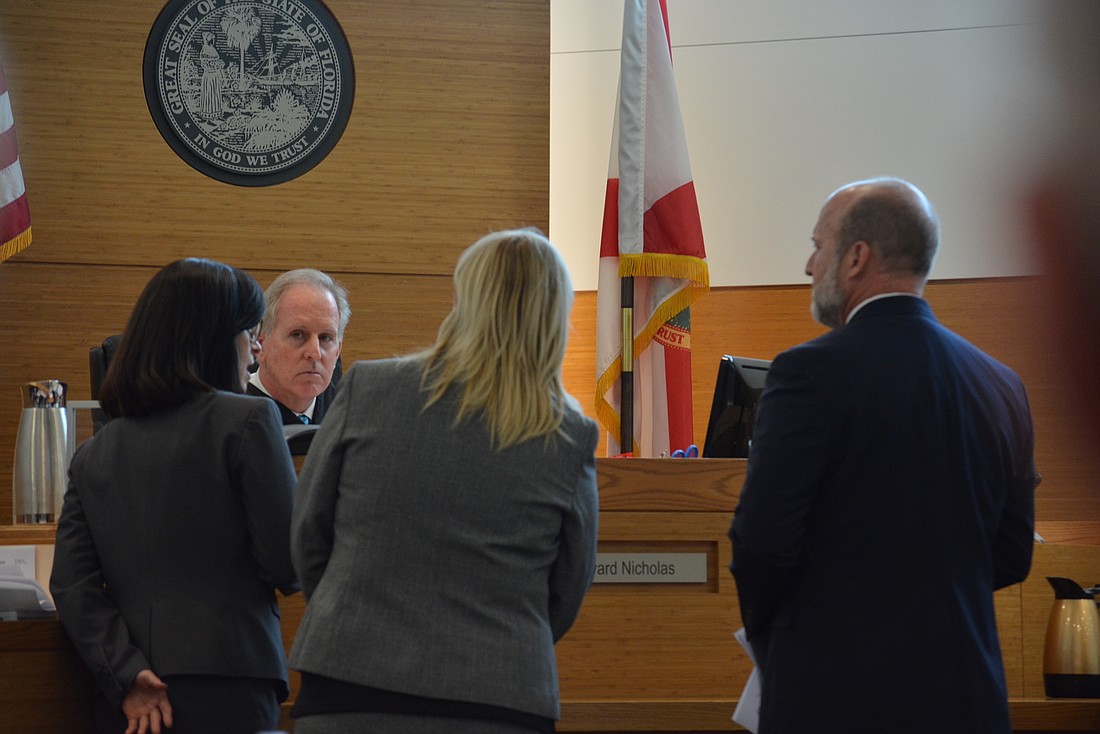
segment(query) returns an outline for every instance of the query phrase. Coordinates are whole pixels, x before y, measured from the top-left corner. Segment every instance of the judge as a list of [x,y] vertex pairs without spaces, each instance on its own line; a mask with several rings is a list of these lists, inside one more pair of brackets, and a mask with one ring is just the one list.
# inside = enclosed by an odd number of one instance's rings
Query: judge
[[265,293],[266,307],[260,328],[259,339],[261,346],[258,370],[250,376],[248,394],[269,396],[276,402],[284,425],[320,423],[335,394],[334,372],[342,347],[343,334],[351,313],[346,290],[326,273],[313,269],[296,269],[276,277]]

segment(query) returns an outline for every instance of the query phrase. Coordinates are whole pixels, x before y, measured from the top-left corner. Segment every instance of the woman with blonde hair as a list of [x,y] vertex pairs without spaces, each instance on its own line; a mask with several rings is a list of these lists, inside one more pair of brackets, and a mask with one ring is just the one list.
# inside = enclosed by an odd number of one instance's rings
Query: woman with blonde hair
[[550,242],[535,229],[491,233],[464,251],[454,273],[455,303],[431,348],[408,357],[356,363],[348,372],[305,461],[295,502],[291,539],[293,560],[309,604],[292,649],[290,665],[303,673],[294,712],[297,734],[349,732],[430,732],[499,734],[552,731],[560,712],[554,645],[573,624],[594,571],[597,531],[597,497],[594,454],[599,431],[564,390],[561,379],[573,294],[567,269]]

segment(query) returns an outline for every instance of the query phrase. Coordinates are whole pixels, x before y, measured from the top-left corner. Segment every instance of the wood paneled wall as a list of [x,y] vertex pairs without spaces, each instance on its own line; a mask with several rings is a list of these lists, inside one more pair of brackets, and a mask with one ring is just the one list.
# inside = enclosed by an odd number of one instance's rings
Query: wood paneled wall
[[283,185],[253,189],[220,184],[189,168],[168,148],[150,119],[142,84],[142,61],[147,35],[162,6],[161,0],[6,0],[0,8],[0,47],[10,89],[35,232],[35,244],[23,260],[54,263],[158,265],[182,256],[210,256],[252,269],[281,271],[308,262],[336,272],[447,275],[461,247],[497,225],[533,224],[548,227],[549,67],[549,0],[501,0],[489,3],[466,0],[330,0],[327,4],[345,31],[353,56],[357,82],[355,103],[347,129],[334,151],[310,173]]
[[[145,105],[140,70],[145,41],[161,0],[5,0],[0,5],[0,52],[9,86],[33,220],[34,245],[0,266],[0,521],[9,523],[11,461],[20,409],[18,385],[39,378],[64,378],[74,399],[89,397],[87,349],[121,328],[140,289],[157,268],[178,256],[207,256],[249,269],[264,286],[280,271],[309,264],[334,273],[349,289],[354,312],[345,343],[344,361],[398,354],[429,343],[452,298],[449,274],[461,249],[484,233],[501,226],[548,225],[549,146],[549,0],[367,0],[328,0],[352,47],[357,77],[356,105],[344,137],[325,161],[302,177],[282,185],[258,189],[229,186],[206,178],[183,163],[159,136]],[[926,294],[944,322],[1021,373],[1028,387],[1038,429],[1038,462],[1045,479],[1037,498],[1040,531],[1056,539],[1082,539],[1100,519],[1095,445],[1080,434],[1072,395],[1043,344],[1042,284],[1033,278],[934,282]],[[808,316],[808,286],[716,288],[693,308],[694,407],[697,442],[702,443],[718,358],[725,353],[767,358],[822,331]],[[592,412],[595,364],[595,293],[579,293],[564,375],[568,389]]]
[[4,0],[0,5],[0,53],[9,87],[35,236],[31,247],[0,266],[0,485],[0,522],[11,522],[11,464],[20,411],[19,384],[53,377],[68,381],[72,399],[89,398],[87,349],[122,329],[140,289],[161,265],[184,256],[212,257],[249,270],[264,286],[285,269],[310,265],[331,272],[349,288],[353,315],[345,343],[344,361],[402,353],[430,343],[451,302],[450,274],[461,249],[485,233],[503,227],[530,225],[548,228],[549,174],[549,0],[326,0],[349,40],[356,73],[356,98],[347,130],[331,154],[312,171],[283,185],[259,188],[235,187],[209,179],[180,160],[159,135],[145,104],[141,63],[149,30],[163,6],[162,0]]

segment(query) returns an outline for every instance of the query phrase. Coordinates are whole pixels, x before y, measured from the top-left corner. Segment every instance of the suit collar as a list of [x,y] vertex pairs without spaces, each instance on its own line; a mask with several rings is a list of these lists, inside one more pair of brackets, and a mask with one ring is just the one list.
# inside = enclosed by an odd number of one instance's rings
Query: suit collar
[[884,317],[911,316],[934,318],[934,314],[929,304],[922,298],[913,294],[901,293],[897,294],[885,294],[871,298],[858,305],[848,319],[848,323],[869,318]]

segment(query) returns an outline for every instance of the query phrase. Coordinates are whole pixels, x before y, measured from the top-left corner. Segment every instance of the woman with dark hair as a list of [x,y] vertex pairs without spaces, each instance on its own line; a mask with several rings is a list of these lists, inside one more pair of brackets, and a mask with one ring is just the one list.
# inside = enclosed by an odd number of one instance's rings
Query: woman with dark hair
[[298,589],[289,554],[289,530],[295,474],[273,401],[241,394],[259,346],[254,334],[265,304],[259,284],[244,272],[212,260],[186,259],[169,264],[152,278],[139,297],[102,386],[99,402],[111,420],[75,452],[58,527],[50,587],[65,629],[97,683],[95,731],[116,734],[152,731],[241,733],[278,728],[280,703],[289,692],[275,588],[288,595]]

